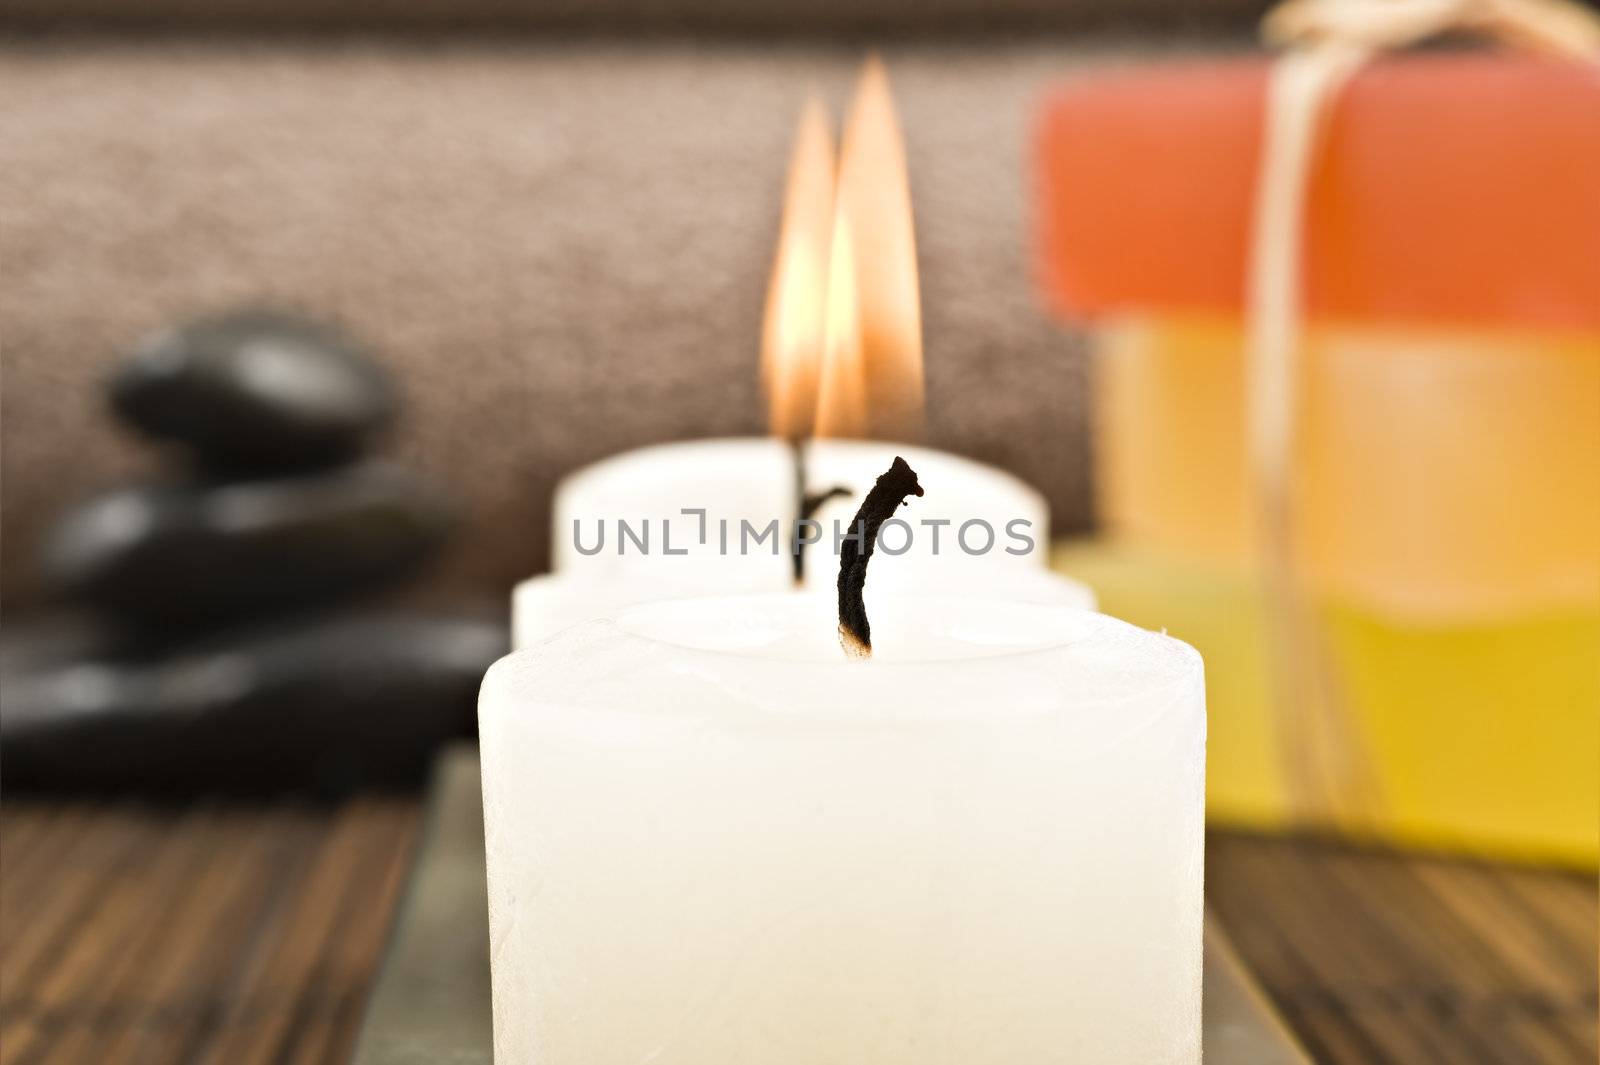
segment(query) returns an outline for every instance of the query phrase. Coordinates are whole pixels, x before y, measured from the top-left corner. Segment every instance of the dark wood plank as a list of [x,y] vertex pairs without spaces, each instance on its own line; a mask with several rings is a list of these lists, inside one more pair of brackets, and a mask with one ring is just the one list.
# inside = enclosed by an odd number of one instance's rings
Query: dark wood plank
[[[397,902],[404,892],[413,911],[425,906],[424,882],[405,887],[421,806],[409,799],[365,798],[332,808],[285,803],[251,807],[213,804],[176,809],[97,803],[7,802],[0,812],[0,1065],[194,1065],[205,1062],[340,1065],[348,1061]],[[1384,851],[1322,840],[1217,831],[1209,839],[1207,896],[1244,963],[1317,1061],[1382,1065],[1386,1062],[1593,1063],[1597,1054],[1597,933],[1600,899],[1594,876]],[[390,948],[397,960],[411,950],[416,968],[450,969],[436,948],[484,959],[486,929],[455,924],[436,914],[426,963],[401,939]],[[486,987],[449,979],[407,1008],[449,1008],[485,1031]],[[437,866],[441,877],[482,877],[481,860],[461,849]],[[460,821],[429,838],[469,841],[481,827]],[[476,803],[458,807],[451,819],[476,817]],[[1239,1059],[1216,1051],[1207,1065]]]
[[1595,957],[1600,951],[1596,882],[1594,876],[1392,851],[1317,838],[1272,837],[1213,830],[1208,841],[1208,898],[1271,996],[1318,1059],[1337,1062],[1592,1063],[1597,1055],[1600,1003]]
[[8,803],[0,822],[0,1060],[5,1065],[81,1065],[85,1062],[161,1065],[209,1061],[342,1065],[347,1059],[410,855],[419,809],[414,799],[363,799],[332,809],[285,803],[270,806],[202,805],[180,810],[126,805]]

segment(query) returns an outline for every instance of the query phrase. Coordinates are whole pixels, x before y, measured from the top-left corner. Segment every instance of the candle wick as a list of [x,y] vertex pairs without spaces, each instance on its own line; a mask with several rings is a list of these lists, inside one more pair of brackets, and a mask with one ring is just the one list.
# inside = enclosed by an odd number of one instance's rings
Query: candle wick
[[798,587],[804,584],[806,541],[798,535],[801,522],[811,519],[828,502],[836,498],[846,498],[853,494],[847,487],[836,485],[821,492],[812,493],[807,490],[806,442],[797,436],[789,439],[794,474],[796,507],[796,534],[792,541],[793,547],[792,560],[794,585]]
[[911,495],[924,496],[915,471],[897,455],[888,471],[879,476],[854,516],[851,527],[852,535],[844,540],[841,551],[838,584],[838,624],[840,641],[847,655],[856,659],[865,659],[871,656],[871,633],[863,596],[868,564],[873,554],[879,529]]

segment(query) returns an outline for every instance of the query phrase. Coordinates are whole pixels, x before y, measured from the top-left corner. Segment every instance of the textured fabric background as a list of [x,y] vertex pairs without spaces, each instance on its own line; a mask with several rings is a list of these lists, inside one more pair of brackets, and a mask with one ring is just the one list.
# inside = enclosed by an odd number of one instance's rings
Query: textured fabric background
[[1009,30],[1073,29],[1109,23],[1152,27],[1174,23],[1242,26],[1260,15],[1269,0],[0,0],[0,19],[32,25],[74,24],[122,29],[172,25],[226,27],[372,28],[484,27],[554,29],[608,32],[696,30],[750,33],[786,32],[827,33],[862,31],[898,34]]
[[[370,342],[403,381],[409,406],[384,449],[454,488],[470,523],[438,570],[435,590],[502,596],[513,581],[546,566],[549,492],[564,472],[623,448],[686,437],[761,432],[756,345],[790,136],[804,92],[815,85],[842,107],[862,52],[859,46],[485,41],[147,39],[134,42],[32,38],[0,47],[0,344],[4,359],[0,412],[0,573],[6,607],[35,598],[32,561],[43,524],[64,504],[154,463],[151,450],[109,423],[99,384],[119,349],[145,331],[199,312],[262,301],[336,319]],[[1028,141],[1038,98],[1053,81],[1128,56],[1120,47],[1041,43],[894,46],[885,51],[906,128],[920,246],[932,444],[1011,468],[1048,494],[1059,530],[1081,529],[1089,519],[1082,346],[1045,318],[1030,275]]]

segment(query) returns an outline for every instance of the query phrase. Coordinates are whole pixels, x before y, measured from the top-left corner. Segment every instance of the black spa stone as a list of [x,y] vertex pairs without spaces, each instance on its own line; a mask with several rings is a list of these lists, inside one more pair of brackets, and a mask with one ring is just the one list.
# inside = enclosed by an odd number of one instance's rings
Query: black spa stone
[[126,621],[184,625],[256,617],[273,611],[328,603],[407,575],[443,542],[451,524],[451,510],[443,497],[418,479],[385,463],[366,462],[303,475],[245,481],[145,484],[109,490],[69,511],[46,536],[43,561],[46,580],[60,595],[107,611]]
[[169,793],[257,791],[301,786],[331,793],[373,784],[412,784],[421,779],[433,749],[452,737],[471,734],[477,690],[487,667],[508,649],[504,623],[471,617],[369,612],[336,616],[298,617],[164,646],[159,652],[82,654],[81,641],[65,645],[52,655],[44,644],[69,637],[46,633],[21,654],[0,654],[0,684],[5,690],[5,712],[0,717],[0,774],[8,789]]
[[148,337],[122,361],[109,384],[113,407],[123,420],[153,438],[184,444],[201,463],[213,468],[259,472],[299,469],[341,461],[355,454],[369,436],[392,418],[396,406],[395,389],[385,372],[341,333],[310,321],[274,311],[246,310],[193,323]]

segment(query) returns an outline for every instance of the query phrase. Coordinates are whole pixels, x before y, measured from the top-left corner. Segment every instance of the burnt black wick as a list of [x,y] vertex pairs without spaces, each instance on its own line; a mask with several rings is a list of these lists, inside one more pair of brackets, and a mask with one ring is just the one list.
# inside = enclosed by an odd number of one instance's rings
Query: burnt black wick
[[808,543],[799,536],[800,523],[812,519],[822,506],[833,499],[848,497],[853,493],[843,486],[833,486],[822,492],[808,492],[807,487],[807,471],[805,445],[800,439],[791,439],[790,443],[795,479],[795,491],[797,518],[792,557],[793,579],[796,586],[803,585],[805,572],[805,549]]
[[871,655],[871,634],[863,596],[868,564],[873,554],[879,529],[910,495],[922,496],[924,492],[915,473],[902,457],[897,456],[888,470],[878,478],[853,518],[848,536],[841,546],[838,592],[839,638],[849,657],[865,659]]

